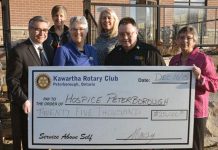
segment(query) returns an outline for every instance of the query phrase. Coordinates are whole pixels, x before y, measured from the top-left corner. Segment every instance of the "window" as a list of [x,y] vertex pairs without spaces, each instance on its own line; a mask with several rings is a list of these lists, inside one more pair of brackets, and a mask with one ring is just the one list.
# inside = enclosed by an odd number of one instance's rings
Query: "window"
[[135,17],[139,30],[139,38],[143,39],[145,42],[152,43],[155,39],[156,21],[157,13],[157,9],[154,7],[150,7],[148,6],[151,5],[156,5],[158,4],[158,0],[130,0],[131,4],[147,4],[145,5],[149,7],[145,7],[136,7],[136,19]]
[[[181,25],[186,25],[190,24],[194,26],[199,31],[206,31],[203,29],[207,29],[205,28],[206,26],[205,22],[206,18],[206,14],[205,9],[201,8],[175,8],[174,11],[175,12],[174,17],[174,23],[183,26]],[[175,0],[174,3],[174,5],[191,6],[204,6],[206,5],[206,1],[204,0]],[[204,32],[202,35],[203,35],[206,33]]]

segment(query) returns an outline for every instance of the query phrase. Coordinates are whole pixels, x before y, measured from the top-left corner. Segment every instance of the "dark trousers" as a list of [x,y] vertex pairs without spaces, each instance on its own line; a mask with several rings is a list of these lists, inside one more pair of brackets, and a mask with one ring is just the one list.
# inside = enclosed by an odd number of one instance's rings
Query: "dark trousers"
[[[17,104],[12,103],[11,106],[11,114],[12,130],[13,146],[13,150],[34,150],[28,148],[28,127],[27,114],[25,114],[22,108],[22,106],[18,106]],[[22,147],[21,145],[22,143]]]
[[193,146],[193,150],[204,150],[204,136],[206,125],[207,118],[195,118],[194,121],[194,133]]
[[11,112],[12,130],[13,146],[13,150],[22,150],[21,146],[21,142],[22,144],[23,150],[28,150],[28,145],[27,126],[27,114],[24,113],[21,106],[15,105],[17,104],[12,103],[11,106]]
[[206,124],[207,118],[195,118],[194,121],[194,127],[193,142],[193,148],[189,149],[174,149],[177,150],[204,150],[204,136]]

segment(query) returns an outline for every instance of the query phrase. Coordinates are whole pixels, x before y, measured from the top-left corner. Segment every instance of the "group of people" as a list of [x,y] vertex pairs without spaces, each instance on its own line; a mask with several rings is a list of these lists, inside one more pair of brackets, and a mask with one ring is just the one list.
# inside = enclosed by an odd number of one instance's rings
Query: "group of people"
[[[100,13],[98,25],[98,30],[99,36],[94,45],[85,44],[85,40],[88,32],[88,24],[85,16],[75,16],[70,19],[69,27],[64,24],[67,17],[67,11],[65,6],[57,5],[52,8],[51,14],[54,25],[49,28],[49,23],[43,16],[36,16],[30,19],[28,27],[29,33],[29,38],[25,41],[16,46],[9,52],[6,75],[8,88],[11,101],[12,134],[13,132],[13,150],[21,150],[21,144],[24,150],[28,150],[27,125],[27,115],[31,110],[31,102],[28,98],[28,66],[42,66],[46,65],[61,66],[94,66],[98,65],[117,66],[165,66],[165,63],[159,51],[156,47],[145,43],[137,38],[138,34],[137,24],[133,18],[126,17],[119,20],[115,12],[111,8],[106,8]],[[174,56],[169,63],[170,66],[193,66],[193,72],[196,78],[194,125],[194,135],[193,150],[202,150],[204,146],[204,130],[208,114],[208,106],[209,92],[216,92],[218,88],[218,79],[215,67],[211,58],[202,52],[196,47],[198,36],[194,27],[190,26],[185,26],[178,32],[177,43],[181,50],[180,54]]]

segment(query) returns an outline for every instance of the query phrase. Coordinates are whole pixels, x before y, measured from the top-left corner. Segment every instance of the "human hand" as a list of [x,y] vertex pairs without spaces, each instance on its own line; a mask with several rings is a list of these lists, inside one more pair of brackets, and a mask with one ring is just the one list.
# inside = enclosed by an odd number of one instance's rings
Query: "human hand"
[[201,76],[201,69],[195,65],[193,65],[193,69],[192,70],[197,80],[199,80]]
[[24,113],[28,114],[31,110],[31,102],[28,100],[26,100],[24,104],[23,103],[22,107],[24,111]]

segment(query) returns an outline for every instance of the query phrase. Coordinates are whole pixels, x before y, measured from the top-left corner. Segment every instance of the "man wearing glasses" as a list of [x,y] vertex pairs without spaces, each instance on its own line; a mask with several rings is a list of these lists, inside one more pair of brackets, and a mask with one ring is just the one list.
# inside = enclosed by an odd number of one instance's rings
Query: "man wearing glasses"
[[139,40],[138,41],[137,35],[138,37],[138,31],[135,20],[134,19],[129,17],[124,17],[126,18],[121,19],[118,26],[118,38],[119,42],[121,45],[114,48],[111,53],[107,56],[105,61],[105,65],[118,66],[165,66],[165,63],[158,49],[155,47],[151,45],[145,43]]
[[11,101],[12,99],[11,106],[12,132],[13,136],[13,150],[21,150],[23,146],[23,150],[28,150],[28,142],[27,115],[31,110],[31,103],[28,99],[28,66],[40,66],[51,65],[53,57],[53,53],[50,49],[46,49],[43,43],[47,38],[48,34],[48,30],[49,24],[45,18],[41,16],[34,16],[29,22],[28,28],[29,34],[29,38],[25,41],[19,44],[9,51],[9,55],[7,61],[7,65],[6,78],[9,91],[9,94]]

